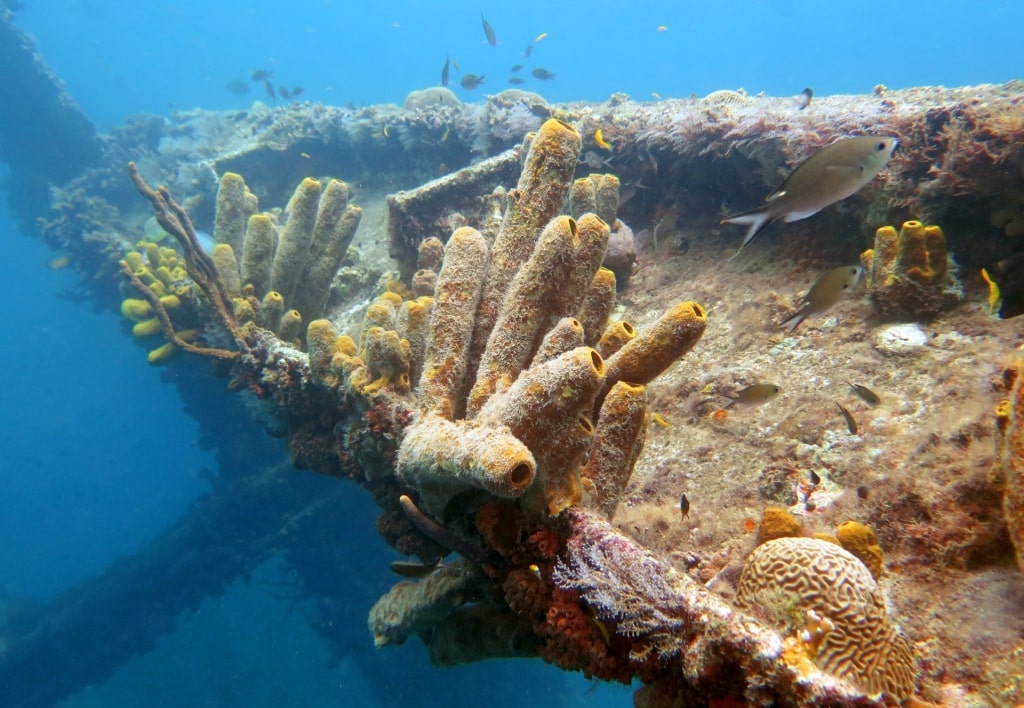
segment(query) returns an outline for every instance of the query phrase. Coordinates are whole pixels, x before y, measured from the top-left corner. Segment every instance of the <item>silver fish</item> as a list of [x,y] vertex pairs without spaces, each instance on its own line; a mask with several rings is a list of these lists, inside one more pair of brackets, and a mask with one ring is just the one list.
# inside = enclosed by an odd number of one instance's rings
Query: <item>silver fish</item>
[[864,271],[860,266],[843,266],[831,270],[825,274],[815,283],[804,297],[799,311],[782,322],[781,327],[793,322],[786,333],[792,333],[807,316],[825,311],[838,302],[844,294],[855,287]]
[[799,165],[782,184],[780,188],[767,197],[765,205],[752,210],[724,217],[722,223],[750,225],[748,231],[736,255],[768,224],[779,219],[787,223],[809,217],[826,207],[854,194],[867,184],[883,169],[899,144],[896,138],[884,136],[862,136],[842,139],[820,150]]

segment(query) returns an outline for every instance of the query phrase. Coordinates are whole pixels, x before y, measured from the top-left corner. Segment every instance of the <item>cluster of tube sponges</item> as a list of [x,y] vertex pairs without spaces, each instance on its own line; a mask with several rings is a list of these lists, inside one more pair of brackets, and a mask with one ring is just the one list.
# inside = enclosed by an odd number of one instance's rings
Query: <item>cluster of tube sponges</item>
[[[185,269],[183,258],[175,249],[151,241],[143,240],[137,243],[135,249],[125,253],[124,260],[138,279],[153,292],[171,319],[179,337],[188,341],[198,336],[199,321],[196,308],[196,293]],[[139,339],[149,339],[162,333],[162,325],[149,301],[140,298],[128,297],[121,302],[121,314],[133,323],[132,334]],[[148,351],[148,361],[153,365],[165,363],[179,349],[173,342],[168,341]]]
[[947,252],[945,237],[940,227],[936,225],[926,226],[919,221],[906,221],[898,233],[893,226],[884,226],[876,231],[874,247],[861,254],[861,261],[866,277],[867,288],[874,307],[882,316],[890,318],[930,318],[942,310],[957,304],[962,299],[962,288],[956,277],[956,265]]
[[428,266],[439,244],[424,244],[418,278],[434,284],[433,293],[410,301],[388,292],[368,309],[359,342],[338,334],[327,320],[312,322],[307,332],[312,375],[326,385],[341,385],[361,395],[409,394],[415,381],[414,421],[404,432],[395,469],[405,484],[418,491],[421,507],[439,513],[451,495],[476,487],[501,498],[520,498],[525,509],[554,515],[583,501],[611,515],[644,443],[646,385],[697,343],[706,325],[706,312],[695,302],[681,302],[640,333],[627,324],[608,322],[615,295],[615,275],[601,267],[609,237],[608,223],[594,213],[576,219],[560,214],[566,200],[581,147],[580,135],[563,121],[551,120],[527,140],[528,150],[520,180],[492,245],[473,227],[458,228],[450,237],[435,275]]

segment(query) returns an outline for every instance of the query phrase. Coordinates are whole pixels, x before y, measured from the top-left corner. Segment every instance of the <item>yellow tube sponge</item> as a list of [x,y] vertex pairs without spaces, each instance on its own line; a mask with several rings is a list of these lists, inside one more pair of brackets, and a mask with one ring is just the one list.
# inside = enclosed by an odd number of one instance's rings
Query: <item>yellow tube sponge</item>
[[425,415],[408,428],[399,451],[396,472],[406,483],[420,490],[440,489],[442,494],[446,487],[454,491],[468,486],[478,488],[500,497],[509,498],[520,496],[534,479],[536,464],[530,450],[505,428],[480,425],[470,421],[453,422],[439,416]]
[[478,230],[462,226],[450,237],[438,279],[429,325],[429,332],[419,387],[419,410],[421,415],[429,413],[451,419],[461,413],[460,399],[463,389],[475,312],[481,292],[487,265],[487,244]]
[[410,358],[410,381],[418,381],[422,371],[429,332],[430,315],[433,298],[428,296],[421,296],[414,300],[405,301],[399,306],[396,321],[396,331],[399,337],[409,342]]
[[617,176],[610,174],[592,174],[589,179],[594,182],[596,207],[594,211],[610,228],[616,225],[619,199],[620,182]]
[[257,315],[257,322],[260,326],[273,332],[278,333],[284,311],[284,298],[274,290],[266,293],[261,302]]
[[297,310],[291,309],[283,314],[277,331],[278,337],[283,341],[290,343],[294,343],[298,341],[300,336],[302,324],[302,319],[300,314]]
[[270,290],[270,285],[274,256],[278,238],[277,227],[272,216],[265,214],[255,214],[249,218],[245,233],[242,253],[241,276],[243,284],[253,286],[256,296],[261,297]]
[[569,213],[573,216],[577,218],[587,212],[597,213],[597,204],[595,194],[595,184],[593,180],[588,177],[583,177],[575,180],[572,185],[569,197]]
[[608,324],[595,347],[600,354],[605,358],[609,358],[637,336],[636,330],[629,322],[623,321],[618,321]]
[[[606,328],[610,315],[615,303],[616,291],[616,279],[613,271],[602,266],[594,275],[585,295],[577,316],[582,324],[584,331],[584,343],[588,346],[594,347],[600,340]],[[602,352],[603,356],[608,356]]]
[[367,383],[359,381],[355,384],[362,384],[360,393],[371,394],[386,386],[401,394],[410,390],[409,364],[410,354],[409,344],[406,340],[402,340],[394,330],[386,330],[380,327],[372,327],[363,333],[361,343],[362,349],[361,356],[366,366]]
[[137,298],[126,298],[121,305],[121,312],[124,317],[132,321],[137,323],[147,319],[152,316],[152,307],[148,301]]
[[569,317],[564,317],[545,335],[530,364],[532,366],[536,365],[557,357],[567,351],[583,346],[583,327],[579,320]]
[[679,304],[663,314],[654,324],[646,328],[608,359],[605,391],[619,381],[641,384],[649,383],[695,345],[704,332],[707,322],[707,316],[703,308],[695,302],[688,301]]
[[227,172],[222,175],[217,193],[213,237],[217,243],[230,245],[236,253],[242,252],[245,230],[248,219],[258,208],[255,196],[250,193],[242,177],[235,173]]
[[214,246],[212,256],[214,264],[223,283],[229,294],[236,297],[241,295],[242,285],[238,263],[231,245],[224,243],[219,243]]
[[588,459],[581,472],[583,479],[589,480],[593,493],[593,503],[608,519],[612,517],[632,473],[634,465],[644,441],[647,396],[645,387],[620,381],[611,388],[601,407],[595,440]]
[[172,342],[167,342],[159,347],[150,351],[147,357],[149,364],[154,365],[163,364],[180,349]]
[[321,197],[312,239],[301,278],[297,286],[294,302],[290,304],[308,320],[322,316],[328,300],[332,282],[360,223],[362,211],[359,207],[348,204],[349,187],[342,181],[334,179],[329,181]]
[[952,270],[943,232],[937,225],[926,226],[919,221],[904,222],[898,234],[892,226],[885,226],[876,231],[874,247],[861,254],[861,262],[866,274],[867,288],[873,305],[880,314],[888,318],[929,318],[960,301],[962,294],[961,287]]
[[510,193],[509,204],[490,254],[490,262],[474,325],[470,357],[471,365],[479,360],[486,345],[511,282],[533,251],[537,236],[548,222],[561,212],[578,160],[582,144],[580,135],[571,125],[556,119],[548,119],[530,142],[518,184]]
[[161,331],[161,326],[160,321],[156,316],[146,320],[142,320],[133,326],[132,332],[135,337],[143,338],[157,334]]
[[589,288],[605,257],[610,233],[608,224],[594,214],[585,214],[577,220],[577,238],[574,253],[554,294],[550,307],[550,312],[545,328],[552,327],[562,316],[575,316],[584,303]]
[[271,275],[271,288],[282,294],[286,303],[292,305],[298,283],[302,274],[307,254],[311,244],[316,223],[321,189],[320,182],[311,178],[305,178],[296,189],[286,208],[288,216],[274,257]]
[[533,508],[546,507],[553,515],[580,500],[579,466],[590,442],[592,427],[586,418],[604,381],[604,363],[595,350],[585,347],[580,347],[525,370],[503,394],[493,396],[481,410],[479,420],[505,426],[534,453],[540,482],[537,496],[527,504]]
[[862,561],[877,581],[881,579],[883,571],[883,552],[872,529],[866,525],[851,520],[839,525],[836,530],[836,536],[841,546]]
[[332,323],[325,319],[319,319],[310,323],[307,329],[306,340],[307,351],[309,356],[310,372],[313,378],[319,383],[326,386],[333,386],[338,382],[331,365],[333,358],[338,352],[338,335]]
[[476,382],[471,391],[467,403],[467,411],[470,416],[475,415],[491,395],[506,389],[529,362],[549,325],[549,319],[558,312],[554,309],[558,288],[566,286],[566,276],[580,242],[576,221],[566,216],[560,216],[552,220],[542,232],[532,255],[515,276],[479,364]]

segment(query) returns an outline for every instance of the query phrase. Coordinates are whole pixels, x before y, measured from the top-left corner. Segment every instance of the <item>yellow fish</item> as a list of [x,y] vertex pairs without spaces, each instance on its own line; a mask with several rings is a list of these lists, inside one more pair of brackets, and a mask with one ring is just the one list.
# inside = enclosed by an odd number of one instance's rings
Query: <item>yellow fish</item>
[[989,314],[993,314],[1001,296],[1000,290],[998,285],[991,277],[985,268],[981,268],[981,276],[987,284],[989,289],[987,302],[989,307]]
[[671,427],[671,423],[670,423],[658,413],[656,411],[652,416],[652,420],[660,426],[667,428]]
[[657,92],[653,92],[652,91],[651,96],[658,100],[662,100],[662,96]]
[[534,43],[538,43],[543,40],[548,36],[548,33],[544,32],[543,32],[537,36],[534,41]]
[[665,25],[659,25],[656,29],[657,32],[666,32],[669,28]]
[[604,139],[602,129],[599,128],[595,131],[594,136],[595,141],[600,148],[607,150],[612,150],[613,146]]
[[70,258],[67,256],[58,256],[49,260],[46,265],[48,269],[56,271],[66,268],[70,265]]

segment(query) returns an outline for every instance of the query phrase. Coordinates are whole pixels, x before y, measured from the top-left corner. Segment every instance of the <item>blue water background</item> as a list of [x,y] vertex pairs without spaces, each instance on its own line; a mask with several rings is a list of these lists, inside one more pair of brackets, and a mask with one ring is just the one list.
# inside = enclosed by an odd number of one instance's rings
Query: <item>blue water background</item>
[[[485,86],[474,93],[452,86],[465,101],[505,88],[513,63],[552,70],[555,80],[523,85],[553,101],[601,100],[618,91],[637,97],[702,95],[722,87],[789,96],[810,85],[820,94],[870,92],[874,86],[957,85],[1020,79],[1019,32],[1024,23],[1024,4],[1017,2],[890,2],[831,3],[787,1],[743,2],[440,3],[254,2],[129,2],[28,0],[17,19],[90,117],[105,130],[135,112],[167,113],[191,108],[247,108],[253,100],[268,100],[255,83],[251,96],[232,96],[223,85],[260,67],[274,71],[274,85],[305,86],[304,99],[339,104],[400,103],[410,90],[437,84],[446,55],[458,61],[463,71],[487,75]],[[118,314],[74,299],[79,275],[43,267],[53,253],[18,231],[0,208],[0,276],[8,294],[0,417],[0,588],[40,603],[104,569],[113,559],[143,548],[207,489],[201,470],[215,466],[212,450],[203,448],[173,384],[174,370],[149,367]],[[377,653],[363,621],[375,594],[353,595],[351,652],[374,652],[379,674],[346,656],[336,662],[298,610],[264,590],[279,570],[272,559],[247,584],[240,582],[207,603],[150,653],[125,665],[113,678],[67,703],[72,706],[145,705],[482,705],[629,705],[629,690],[594,686],[535,661],[495,662],[447,671],[431,669],[419,642]],[[374,534],[372,501],[352,485],[353,502],[338,540],[359,549],[377,594],[388,587],[386,561],[395,557]],[[479,23],[481,11],[496,30],[499,44],[487,46]],[[223,380],[210,380],[211,401],[223,396]],[[379,693],[390,669],[390,679],[406,688]],[[544,31],[528,59],[522,50]]]

